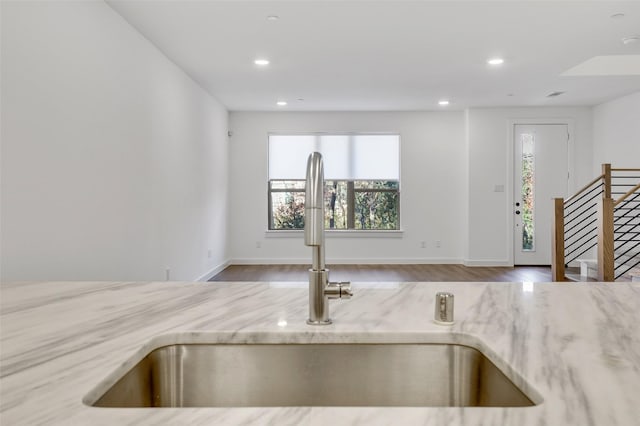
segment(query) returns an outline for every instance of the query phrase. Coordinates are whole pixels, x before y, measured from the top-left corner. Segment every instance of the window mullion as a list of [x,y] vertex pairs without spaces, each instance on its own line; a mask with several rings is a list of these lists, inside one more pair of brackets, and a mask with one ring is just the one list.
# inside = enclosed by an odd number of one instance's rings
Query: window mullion
[[268,229],[274,229],[274,224],[272,206],[272,194],[271,181],[269,181],[268,186]]
[[347,213],[348,211],[347,220],[347,229],[355,229],[355,196],[354,181],[347,181]]

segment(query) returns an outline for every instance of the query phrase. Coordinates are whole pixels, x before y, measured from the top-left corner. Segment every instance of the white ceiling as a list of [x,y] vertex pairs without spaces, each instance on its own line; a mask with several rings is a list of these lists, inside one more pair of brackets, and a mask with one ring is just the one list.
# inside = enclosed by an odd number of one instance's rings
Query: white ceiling
[[[640,34],[640,1],[467,1],[339,0],[249,1],[198,0],[149,1],[107,0],[108,4],[220,101],[231,111],[254,111],[435,110],[439,99],[451,99],[448,109],[490,106],[594,105],[640,89],[640,75],[568,76],[563,73],[596,56],[619,55],[640,55],[640,42],[624,45],[621,38]],[[485,62],[491,56],[503,56],[506,62],[500,68],[492,68]],[[252,63],[258,57],[268,58],[272,63],[263,69]],[[277,107],[275,102],[282,99],[290,103],[285,107]],[[546,98],[550,92],[566,92],[554,98]],[[624,18],[610,18],[615,13],[625,13]],[[276,21],[266,20],[267,15],[280,16]]]

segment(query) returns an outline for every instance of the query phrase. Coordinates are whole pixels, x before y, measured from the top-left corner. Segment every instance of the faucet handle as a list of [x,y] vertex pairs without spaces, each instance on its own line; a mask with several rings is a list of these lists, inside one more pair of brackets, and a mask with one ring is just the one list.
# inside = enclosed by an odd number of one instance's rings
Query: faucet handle
[[350,299],[353,295],[350,282],[331,282],[328,283],[325,291],[325,295],[330,299]]
[[340,298],[345,299],[350,299],[353,295],[352,287],[350,282],[341,282],[339,283],[340,287]]

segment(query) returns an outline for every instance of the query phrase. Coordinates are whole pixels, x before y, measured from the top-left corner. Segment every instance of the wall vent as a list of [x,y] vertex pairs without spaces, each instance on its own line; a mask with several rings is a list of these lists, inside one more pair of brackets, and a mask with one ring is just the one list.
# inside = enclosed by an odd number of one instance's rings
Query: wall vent
[[546,97],[550,98],[552,97],[556,97],[561,95],[565,93],[566,92],[560,91],[555,91],[557,92],[553,92],[547,95]]

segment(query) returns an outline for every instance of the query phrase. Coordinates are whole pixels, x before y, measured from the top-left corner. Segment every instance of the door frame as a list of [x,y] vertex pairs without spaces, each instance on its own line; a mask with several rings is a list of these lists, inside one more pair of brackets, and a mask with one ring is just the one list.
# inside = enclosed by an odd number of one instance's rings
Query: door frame
[[515,125],[567,125],[569,134],[568,143],[568,163],[567,167],[569,174],[567,186],[570,195],[574,188],[575,170],[574,160],[575,156],[575,120],[571,118],[509,118],[507,125],[507,173],[505,191],[507,192],[506,201],[507,220],[506,222],[507,230],[506,234],[507,238],[506,242],[508,257],[508,264],[514,267],[514,212],[514,192],[515,178],[514,174],[515,170],[514,163]]

